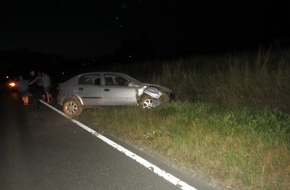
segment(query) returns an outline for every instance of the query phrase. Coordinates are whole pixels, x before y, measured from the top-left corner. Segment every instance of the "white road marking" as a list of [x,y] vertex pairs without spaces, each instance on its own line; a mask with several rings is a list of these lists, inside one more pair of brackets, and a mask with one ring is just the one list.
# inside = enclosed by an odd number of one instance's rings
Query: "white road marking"
[[73,119],[66,115],[61,111],[49,104],[41,100],[39,101],[61,115],[67,118],[79,126],[95,136],[105,142],[119,151],[137,162],[153,172],[166,180],[171,183],[183,190],[198,190],[185,182],[170,174],[156,166],[139,156],[127,149],[123,147],[109,139],[92,129],[78,121],[74,119]]

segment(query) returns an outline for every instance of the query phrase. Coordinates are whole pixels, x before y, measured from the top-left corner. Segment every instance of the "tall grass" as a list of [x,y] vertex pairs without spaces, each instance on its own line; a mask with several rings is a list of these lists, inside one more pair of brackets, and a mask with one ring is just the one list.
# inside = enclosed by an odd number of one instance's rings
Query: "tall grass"
[[99,130],[104,130],[128,141],[133,144],[142,145],[158,152],[179,166],[194,170],[203,171],[205,175],[210,176],[216,179],[226,186],[241,189],[287,189],[290,185],[290,119],[289,115],[277,110],[272,110],[264,109],[257,112],[246,108],[238,111],[232,111],[215,105],[204,103],[188,103],[175,102],[158,108],[153,110],[141,110],[140,108],[132,107],[119,108],[113,107],[90,110],[86,110],[80,117],[80,119],[93,124]]
[[285,51],[281,53],[272,53],[270,49],[264,50],[260,49],[256,54],[252,53],[247,53],[240,55],[234,55],[230,54],[217,57],[205,58],[193,58],[186,60],[178,60],[163,64],[162,72],[151,76],[152,82],[163,84],[172,88],[176,95],[177,99],[184,101],[189,101],[193,102],[197,100],[220,104],[220,105],[232,108],[239,108],[244,106],[277,108],[286,111],[290,111],[290,66],[289,59],[290,51]]
[[[160,69],[142,77],[150,82],[158,83],[170,87],[176,95],[176,101],[151,110],[145,110],[135,107],[121,107],[100,108],[92,110],[85,110],[79,119],[89,122],[101,130],[105,130],[125,139],[129,139],[132,143],[144,145],[162,154],[179,166],[202,171],[208,176],[212,176],[220,181],[223,185],[239,189],[289,189],[290,185],[290,85],[289,51],[274,52],[270,49],[264,50],[260,49],[256,52],[235,55],[231,54],[209,57],[193,57],[189,59],[181,59],[174,61],[164,61],[159,63]],[[142,70],[151,68],[149,64],[143,64]]]

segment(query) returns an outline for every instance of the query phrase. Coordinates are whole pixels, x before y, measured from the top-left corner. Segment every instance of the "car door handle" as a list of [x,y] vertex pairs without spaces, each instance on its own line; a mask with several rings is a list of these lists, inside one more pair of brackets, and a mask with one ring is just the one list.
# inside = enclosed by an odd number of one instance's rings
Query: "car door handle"
[[84,90],[81,86],[79,89],[80,91]]
[[104,89],[104,91],[109,92],[111,90],[109,89]]

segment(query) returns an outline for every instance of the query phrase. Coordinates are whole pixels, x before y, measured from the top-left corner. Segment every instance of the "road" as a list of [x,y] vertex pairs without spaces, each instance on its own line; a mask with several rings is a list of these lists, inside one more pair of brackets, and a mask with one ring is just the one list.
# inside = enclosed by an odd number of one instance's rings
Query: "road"
[[[170,168],[160,161],[150,157],[144,158],[140,152],[124,145],[119,145],[126,150],[134,152],[133,158],[141,154],[140,159],[154,165],[146,167],[139,162],[126,155],[124,150],[118,150],[108,143],[89,132],[44,104],[24,106],[19,99],[17,93],[4,92],[0,92],[0,169],[0,190],[44,190],[48,189],[59,190],[108,190],[112,189],[121,190],[121,189],[128,190],[151,190],[204,189],[213,189],[212,187],[192,181],[188,178]],[[166,180],[166,176],[171,178]]]

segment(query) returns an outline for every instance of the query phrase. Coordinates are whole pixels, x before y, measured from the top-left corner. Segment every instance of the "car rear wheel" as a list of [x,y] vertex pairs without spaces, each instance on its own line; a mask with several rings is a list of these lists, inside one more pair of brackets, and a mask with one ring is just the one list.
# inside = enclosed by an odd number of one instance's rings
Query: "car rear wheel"
[[69,98],[65,100],[63,106],[63,110],[65,114],[71,117],[75,117],[81,114],[82,110],[82,106],[80,102],[77,98]]

